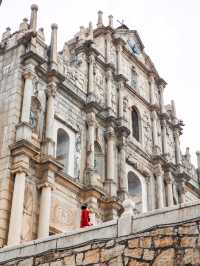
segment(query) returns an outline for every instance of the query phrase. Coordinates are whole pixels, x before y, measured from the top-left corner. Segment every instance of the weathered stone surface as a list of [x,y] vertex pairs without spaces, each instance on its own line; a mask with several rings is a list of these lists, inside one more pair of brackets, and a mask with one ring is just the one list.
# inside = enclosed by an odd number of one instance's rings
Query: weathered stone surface
[[128,243],[128,247],[130,248],[134,248],[139,247],[139,239],[137,238],[138,239],[129,240]]
[[99,254],[99,249],[94,249],[96,250],[90,250],[85,253],[84,262],[84,264],[90,264],[97,263],[99,262],[100,252]]
[[128,265],[129,266],[149,266],[149,263],[142,262],[135,260],[131,260]]
[[173,245],[173,241],[174,242],[172,237],[163,237],[161,238],[155,238],[154,240],[154,244],[156,248],[161,247],[168,247]]
[[182,237],[181,240],[181,246],[184,247],[195,247],[195,246],[197,239],[196,237]]
[[79,248],[74,249],[74,252],[78,253],[81,252],[86,251],[90,249],[91,249],[91,245],[85,245],[87,246],[83,246]]
[[18,263],[19,266],[32,266],[33,264],[33,258],[28,258],[30,259],[26,259]]
[[145,238],[140,238],[140,247],[145,248],[150,248],[152,243],[152,239],[149,237],[143,237]]
[[174,249],[171,248],[171,249],[166,250],[161,252],[156,258],[153,264],[153,266],[170,266],[174,265],[174,261],[175,253]]
[[154,257],[155,253],[155,251],[154,250],[144,249],[143,255],[143,259],[145,260],[152,261]]
[[75,259],[75,255],[70,255],[72,256],[68,256],[64,258],[64,266],[76,266]]
[[179,227],[179,229],[178,233],[181,235],[198,235],[199,233],[197,225],[189,226],[188,224],[187,226],[183,226]]
[[140,258],[142,257],[143,249],[139,248],[136,248],[132,249],[126,248],[124,252],[124,256],[135,258]]
[[76,264],[79,265],[83,265],[83,253],[80,253],[76,255]]
[[125,246],[123,245],[119,245],[113,248],[107,249],[105,249],[103,248],[101,252],[101,256],[100,261],[103,262],[107,261],[119,256],[123,253]]
[[191,248],[193,249],[189,249],[185,250],[185,255],[183,259],[183,263],[186,264],[199,265],[200,263],[200,250],[195,248]]
[[112,260],[107,263],[107,266],[123,266],[123,264],[122,257],[120,256]]
[[60,261],[51,262],[50,265],[51,266],[63,266],[63,265],[62,261],[58,260]]

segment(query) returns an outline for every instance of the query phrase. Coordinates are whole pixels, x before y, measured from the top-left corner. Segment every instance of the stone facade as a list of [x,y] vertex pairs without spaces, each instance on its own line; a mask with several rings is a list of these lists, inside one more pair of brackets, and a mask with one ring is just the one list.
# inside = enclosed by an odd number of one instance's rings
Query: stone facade
[[79,225],[81,204],[87,202],[91,213],[93,225],[118,218],[123,210],[123,202],[129,199],[133,202],[134,216],[156,209],[160,209],[199,198],[198,175],[200,171],[200,158],[197,152],[198,170],[191,164],[189,148],[184,156],[181,152],[179,140],[183,124],[176,116],[175,103],[164,105],[164,90],[166,83],[159,75],[148,55],[144,52],[144,46],[137,32],[130,29],[124,24],[117,28],[113,28],[113,17],[109,16],[109,25],[104,27],[102,11],[98,13],[97,28],[93,29],[92,22],[87,28],[81,27],[79,32],[70,40],[65,43],[62,51],[57,52],[57,24],[52,24],[50,45],[46,45],[43,28],[37,28],[37,6],[32,4],[30,20],[25,19],[20,23],[19,30],[13,33],[7,28],[0,43],[0,246],[16,244],[54,234],[77,229]]

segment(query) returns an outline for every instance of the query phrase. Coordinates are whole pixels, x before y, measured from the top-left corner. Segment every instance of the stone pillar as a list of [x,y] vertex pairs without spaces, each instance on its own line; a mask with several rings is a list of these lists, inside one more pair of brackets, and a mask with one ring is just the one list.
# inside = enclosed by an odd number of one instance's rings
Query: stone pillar
[[109,32],[106,36],[106,63],[110,63],[111,59],[111,44],[112,40]]
[[155,90],[154,92],[155,88],[155,83],[153,74],[151,74],[150,77],[150,101],[151,105],[155,105]]
[[186,194],[185,188],[185,184],[184,180],[181,180],[178,185],[179,187],[179,199],[180,203],[185,203],[186,202],[186,198],[185,194]]
[[180,165],[181,163],[181,153],[180,149],[179,136],[179,132],[176,128],[174,132],[175,147],[176,162],[176,164]]
[[107,108],[110,109],[112,108],[111,95],[112,88],[111,85],[112,85],[111,82],[112,75],[112,71],[109,69],[107,72],[107,95],[106,93],[107,97]]
[[152,112],[152,125],[153,141],[153,146],[154,154],[157,155],[159,154],[158,136],[157,127],[157,114],[155,110],[153,111]]
[[166,82],[164,80],[160,79],[159,82],[158,87],[159,85],[160,97],[160,108],[161,114],[164,114],[166,112],[164,104],[164,89],[166,85]]
[[26,173],[22,170],[18,172],[17,172],[15,176],[14,189],[13,193],[11,211],[9,227],[8,238],[8,245],[15,245],[20,244],[21,238],[22,229],[23,221],[23,215],[24,199],[25,187],[25,183]]
[[57,56],[58,58],[57,51],[57,31],[58,27],[57,24],[52,24],[51,27],[52,31],[51,32],[51,36],[50,53],[50,59],[51,69],[57,69],[57,65],[58,61]]
[[[127,193],[128,195],[128,180],[126,172],[126,147],[125,140],[123,140],[123,142],[120,146],[119,158],[120,162],[119,177],[120,193],[122,193],[123,195],[124,200]],[[124,136],[123,139],[125,138]]]
[[[87,136],[87,167],[87,171],[94,171],[94,150],[95,132],[95,123],[96,125],[95,113],[93,112],[91,112],[87,114],[87,123],[88,127]],[[95,180],[93,180],[94,176],[92,175],[91,174],[89,182],[90,184],[94,184],[95,182]]]
[[48,98],[47,103],[46,120],[46,138],[49,139],[53,140],[54,138],[54,124],[55,106],[55,98],[57,89],[57,85],[55,81],[52,81],[48,84],[47,91]]
[[167,146],[167,141],[166,128],[167,124],[166,126],[166,120],[163,118],[161,121],[161,126],[162,138],[162,142],[163,154],[167,160],[168,151]]
[[88,94],[93,94],[94,92],[94,68],[95,58],[93,54],[90,54],[89,57],[88,73]]
[[123,95],[124,85],[123,81],[121,81],[118,83],[119,97],[118,112],[119,118],[121,118],[122,120],[123,116]]
[[99,28],[103,27],[103,12],[102,11],[98,11],[98,15],[97,28]]
[[122,74],[122,59],[121,56],[122,58],[121,52],[122,54],[122,46],[119,44],[118,43],[117,50],[117,72],[118,76],[120,74]]
[[113,16],[111,15],[108,16],[109,22],[109,27],[113,28]]
[[151,210],[157,209],[156,208],[156,186],[154,177],[153,175],[149,177],[150,181],[149,179],[150,187],[150,192],[149,196],[151,197]]
[[25,68],[24,75],[25,82],[24,87],[23,100],[22,109],[21,118],[21,122],[24,122],[29,124],[30,120],[31,103],[33,92],[33,76],[34,78],[33,70],[28,68],[26,70]]
[[48,183],[44,183],[41,187],[40,207],[39,215],[38,234],[38,238],[41,238],[49,236],[50,217],[51,205],[51,194],[52,186]]
[[163,176],[164,174],[161,168],[161,165],[158,165],[155,173],[157,182],[157,194],[158,204],[158,208],[160,209],[164,208],[165,204],[164,197],[164,180]]
[[167,206],[169,206],[169,207],[174,205],[173,194],[173,178],[171,172],[167,172],[165,178],[165,180],[167,184],[166,192],[167,196],[166,194],[167,198]]
[[107,140],[107,179],[106,181],[107,185],[107,189],[110,196],[116,196],[116,190],[115,173],[115,148],[114,150],[115,145],[114,136],[115,138],[114,130],[112,126],[110,126],[107,130],[106,134]]
[[197,166],[198,176],[200,179],[200,151],[198,151],[196,152],[197,160]]
[[36,4],[32,4],[34,5],[31,5],[31,12],[30,25],[30,29],[32,29],[34,31],[38,30],[37,29],[37,16],[38,6]]

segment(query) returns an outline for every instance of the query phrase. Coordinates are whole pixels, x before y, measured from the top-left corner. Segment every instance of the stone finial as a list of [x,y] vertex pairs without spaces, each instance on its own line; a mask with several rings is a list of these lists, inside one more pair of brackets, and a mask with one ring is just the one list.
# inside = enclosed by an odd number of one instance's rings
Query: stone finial
[[98,11],[98,16],[97,27],[102,27],[103,25],[103,12],[102,11]]
[[63,49],[63,56],[65,60],[68,60],[70,58],[70,54],[69,47],[67,42],[65,42]]
[[9,27],[7,27],[6,30],[2,35],[2,41],[10,37],[11,35],[11,28]]
[[56,68],[57,64],[57,31],[58,27],[57,24],[53,23],[51,26],[51,35],[50,52],[50,57],[51,69],[52,69]]
[[111,15],[108,16],[109,21],[109,25],[112,29],[113,27],[113,16]]
[[79,41],[84,41],[85,39],[85,30],[84,26],[80,26],[79,39]]
[[31,7],[31,12],[30,25],[30,29],[33,29],[31,30],[36,31],[37,27],[37,16],[38,6],[35,4],[34,3]]
[[197,160],[197,166],[200,172],[200,151],[198,151],[196,152]]
[[92,22],[89,22],[88,33],[88,40],[93,40],[93,27]]
[[26,18],[24,18],[22,22],[20,24],[19,29],[20,31],[24,31],[28,30],[28,19]]

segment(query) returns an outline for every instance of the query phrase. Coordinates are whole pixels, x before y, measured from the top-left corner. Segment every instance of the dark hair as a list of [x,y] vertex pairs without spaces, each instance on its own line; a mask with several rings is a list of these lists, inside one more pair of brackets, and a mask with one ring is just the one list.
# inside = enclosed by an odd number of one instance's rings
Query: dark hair
[[83,210],[87,208],[87,204],[83,204],[81,207],[82,211]]

